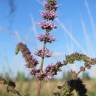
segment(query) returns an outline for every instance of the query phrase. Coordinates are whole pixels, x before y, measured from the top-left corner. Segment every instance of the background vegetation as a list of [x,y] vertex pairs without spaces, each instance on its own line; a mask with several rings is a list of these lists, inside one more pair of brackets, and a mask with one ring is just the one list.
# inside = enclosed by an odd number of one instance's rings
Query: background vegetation
[[[21,96],[35,96],[36,92],[36,85],[37,87],[36,83],[37,84],[35,80],[33,79],[35,78],[29,78],[24,75],[24,73],[20,72],[19,71],[15,79],[13,80],[16,81],[16,88],[20,93],[21,94],[23,95]],[[69,80],[71,75],[71,72],[64,72],[64,74],[62,78],[58,80],[56,79],[51,80],[47,81],[43,81],[42,89],[41,92],[41,96],[51,96],[53,92],[53,91],[56,87],[58,84],[62,84],[66,79]],[[91,78],[88,73],[83,73],[81,77],[83,79],[84,85],[85,83],[87,90],[88,88],[88,96],[96,96],[96,89],[95,91],[96,87],[96,80],[95,78]],[[7,92],[6,87],[7,86],[4,86],[1,82],[0,85],[0,96],[18,96],[10,92]],[[7,77],[5,78],[10,78],[9,74],[4,75]]]

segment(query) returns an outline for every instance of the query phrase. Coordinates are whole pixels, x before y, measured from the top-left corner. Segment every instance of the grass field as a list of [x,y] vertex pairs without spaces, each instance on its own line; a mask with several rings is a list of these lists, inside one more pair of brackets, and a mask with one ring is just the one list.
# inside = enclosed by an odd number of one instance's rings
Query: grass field
[[[16,83],[17,87],[16,85],[16,90],[18,90],[22,95],[23,96],[36,96],[36,85],[37,87],[36,83],[37,85],[36,81],[19,81]],[[61,81],[53,80],[51,81],[43,81],[43,83],[41,91],[41,96],[52,96],[52,94],[54,90],[56,87],[57,84],[58,86],[58,83],[62,83],[65,81]],[[96,81],[94,80],[85,80],[87,81],[83,81],[86,86],[86,87],[88,90],[88,96],[96,96]],[[18,96],[14,94],[10,92],[8,92],[6,90],[6,86],[5,86],[1,84],[0,85],[0,96]]]

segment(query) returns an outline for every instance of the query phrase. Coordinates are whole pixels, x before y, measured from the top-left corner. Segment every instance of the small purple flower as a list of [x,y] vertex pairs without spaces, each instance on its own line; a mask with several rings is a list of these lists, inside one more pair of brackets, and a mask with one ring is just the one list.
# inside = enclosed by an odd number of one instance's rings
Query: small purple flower
[[36,73],[40,73],[40,69],[38,69],[32,68],[31,73],[33,75],[38,74]]
[[50,52],[47,48],[43,49],[43,48],[39,50],[35,53],[37,56],[44,57],[51,57],[52,56],[52,52]]
[[52,64],[47,66],[45,72],[46,70],[46,73],[50,72],[50,71],[53,66]]
[[56,11],[57,10],[57,6],[56,3],[51,4],[53,3],[47,3],[49,2],[45,3],[45,9],[51,11]]
[[37,71],[39,70],[35,71],[37,70],[33,71],[34,74],[31,75],[34,75],[37,80],[43,80],[46,76],[46,74],[42,72],[39,71],[41,70]]
[[44,19],[50,20],[54,20],[55,16],[56,18],[56,13],[53,11],[45,11],[47,12],[42,12],[41,14]]
[[48,68],[47,66],[45,72],[47,77],[50,76],[48,77],[52,76],[51,77],[54,75],[57,75],[57,72],[60,71],[60,67],[62,67],[64,65],[60,62],[58,62],[54,65],[48,65]]
[[51,31],[52,29],[56,29],[57,28],[55,24],[52,23],[47,21],[44,21],[40,23],[41,28],[44,30]]
[[34,67],[31,71],[31,74],[34,75],[37,80],[43,80],[46,74],[43,73],[43,71],[42,73],[40,69],[35,69]]
[[37,36],[38,40],[42,41],[40,42],[44,41],[45,43],[49,42],[47,43],[51,43],[56,40],[55,39],[55,38],[47,33],[43,35],[39,35]]
[[40,73],[36,73],[35,76],[36,79],[39,80],[41,79],[41,74]]

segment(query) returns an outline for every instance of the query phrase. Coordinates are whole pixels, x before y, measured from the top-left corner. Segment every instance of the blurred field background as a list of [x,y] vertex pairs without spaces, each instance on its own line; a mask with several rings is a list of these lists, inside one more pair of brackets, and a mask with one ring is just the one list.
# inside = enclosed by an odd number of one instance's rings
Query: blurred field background
[[[16,82],[16,90],[18,90],[22,96],[36,96],[36,90],[37,86],[36,88],[37,81],[33,79],[35,78],[29,78],[24,75],[24,73],[20,73],[20,71],[14,81]],[[55,91],[56,87],[58,84],[62,84],[65,80],[69,80],[70,78],[71,72],[67,72],[66,75],[64,72],[64,75],[61,79],[57,80],[58,79],[54,78],[51,80],[47,81],[43,81],[42,86],[41,92],[41,96],[52,96],[53,92]],[[87,74],[89,73],[83,73],[81,77],[83,80],[83,82],[88,90],[88,96],[96,96],[96,78],[92,78]],[[19,96],[17,95],[16,95],[10,92],[7,92],[6,88],[7,87],[2,84],[0,84],[0,96]],[[10,78],[8,74],[6,74],[6,79]]]

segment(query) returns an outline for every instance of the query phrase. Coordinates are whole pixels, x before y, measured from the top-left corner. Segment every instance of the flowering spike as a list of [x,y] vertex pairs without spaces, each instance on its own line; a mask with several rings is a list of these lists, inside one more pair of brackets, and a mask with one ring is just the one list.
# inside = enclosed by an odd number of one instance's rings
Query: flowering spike
[[38,61],[34,58],[33,57],[31,54],[31,53],[25,44],[21,43],[20,42],[17,46],[18,50],[20,50],[22,52],[23,56],[24,57],[27,64],[26,66],[29,68],[35,67],[38,63]]

